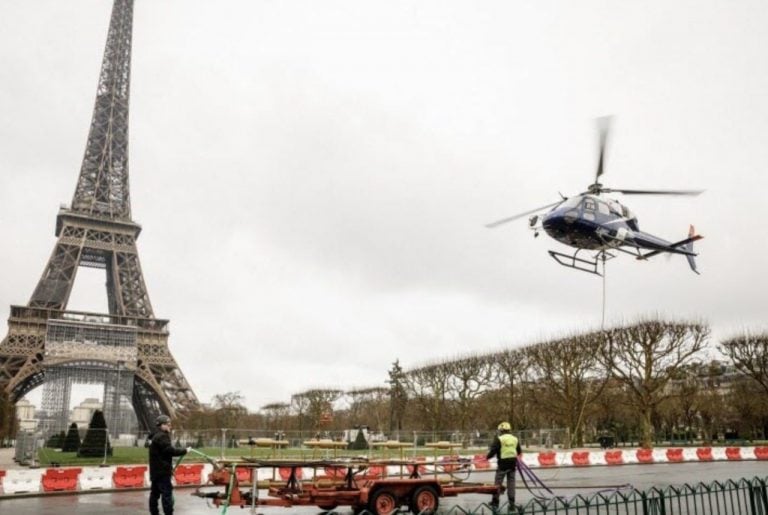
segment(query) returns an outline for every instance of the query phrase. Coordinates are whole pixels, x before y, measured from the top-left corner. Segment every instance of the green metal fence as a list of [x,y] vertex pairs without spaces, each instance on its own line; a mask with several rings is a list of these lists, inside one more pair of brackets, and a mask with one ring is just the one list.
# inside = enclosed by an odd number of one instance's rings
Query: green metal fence
[[[438,515],[482,515],[505,514],[534,515],[546,514],[565,515],[768,515],[768,497],[766,486],[768,479],[755,477],[751,479],[729,480],[722,482],[687,484],[680,486],[655,487],[645,491],[630,489],[608,492],[599,492],[588,495],[577,495],[569,498],[561,497],[546,499],[531,499],[525,505],[510,509],[505,503],[495,510],[485,503],[471,508],[457,505],[438,509]],[[364,510],[361,515],[373,515]]]

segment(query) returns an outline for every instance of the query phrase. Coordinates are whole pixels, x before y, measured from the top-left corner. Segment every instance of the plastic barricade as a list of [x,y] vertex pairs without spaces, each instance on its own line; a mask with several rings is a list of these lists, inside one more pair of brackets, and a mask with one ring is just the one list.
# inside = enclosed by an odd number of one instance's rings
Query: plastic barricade
[[724,461],[727,459],[726,454],[726,449],[723,447],[716,447],[712,448],[712,453],[711,453],[714,461]]
[[[266,488],[265,484],[270,484],[275,476],[275,471],[271,468],[258,468],[254,470],[252,477],[255,475],[256,480],[262,483],[261,487]],[[203,471],[203,477],[207,478],[213,470],[212,464],[205,464]]]
[[472,460],[475,470],[486,470],[491,468],[490,462],[486,456],[486,454],[477,454],[473,456]]
[[251,484],[252,478],[252,468],[240,467],[235,467],[235,473],[236,477],[239,484]]
[[[409,475],[417,475],[422,476],[426,471],[426,466],[419,464],[414,464],[412,465],[407,465],[407,470]],[[426,462],[426,456],[417,456],[415,459],[416,462]]]
[[666,458],[668,462],[675,463],[684,461],[683,454],[683,448],[670,448],[666,450]]
[[44,492],[67,491],[75,491],[78,486],[78,478],[82,468],[48,468],[41,478],[42,488]]
[[727,460],[732,461],[737,461],[742,460],[741,452],[741,448],[737,447],[727,447],[726,450],[726,456]]
[[713,461],[714,459],[712,452],[712,447],[708,447],[704,448],[696,448],[696,455],[699,461]]
[[637,459],[639,463],[654,463],[653,449],[638,449],[636,452]]
[[768,447],[754,447],[754,452],[756,459],[761,460],[768,460]]
[[29,493],[35,493],[40,491],[42,471],[44,470],[40,469],[33,470],[21,469],[15,470],[8,470],[3,480],[3,486],[4,494]]
[[460,468],[460,464],[459,463],[460,459],[460,455],[447,455],[441,457],[439,461],[439,470],[448,473],[454,472]]
[[609,465],[624,465],[624,451],[605,451],[605,463]]
[[338,480],[342,480],[346,477],[347,469],[346,467],[338,467],[328,466],[324,468],[324,472],[327,477],[331,479]]
[[683,461],[688,462],[693,462],[700,461],[697,452],[697,448],[683,448],[682,455]]
[[[292,467],[279,467],[278,471],[280,478],[285,481],[288,481],[291,475]],[[303,469],[296,466],[295,471],[295,479],[300,481],[303,477]],[[251,469],[243,469],[249,471]]]
[[611,451],[605,451],[604,455],[606,463],[609,465],[621,465],[624,463],[623,454],[623,450],[613,450]]
[[114,471],[114,468],[94,467],[83,467],[83,468],[79,476],[79,486],[80,490],[105,489],[109,489],[113,487],[112,479]]
[[147,470],[147,466],[117,466],[113,476],[113,481],[115,488],[139,488],[145,486],[145,474]]
[[177,485],[198,485],[202,483],[202,474],[203,464],[193,464],[183,465],[177,465],[174,475],[175,480]]
[[406,468],[402,465],[389,465],[385,467],[386,475],[387,477],[391,477],[407,475]]
[[576,451],[571,454],[571,460],[574,466],[586,466],[590,465],[590,451]]
[[363,479],[377,479],[381,478],[385,476],[385,467],[380,465],[373,465],[367,467],[363,473],[362,476]]
[[543,467],[552,467],[556,465],[556,452],[552,451],[548,451],[544,452],[539,452],[538,457],[539,464]]

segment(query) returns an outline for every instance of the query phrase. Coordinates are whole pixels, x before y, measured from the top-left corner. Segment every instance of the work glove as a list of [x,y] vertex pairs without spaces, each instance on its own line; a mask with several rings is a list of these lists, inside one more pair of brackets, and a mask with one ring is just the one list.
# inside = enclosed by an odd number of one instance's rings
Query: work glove
[[185,452],[186,453],[190,453],[192,451],[192,447],[186,447]]

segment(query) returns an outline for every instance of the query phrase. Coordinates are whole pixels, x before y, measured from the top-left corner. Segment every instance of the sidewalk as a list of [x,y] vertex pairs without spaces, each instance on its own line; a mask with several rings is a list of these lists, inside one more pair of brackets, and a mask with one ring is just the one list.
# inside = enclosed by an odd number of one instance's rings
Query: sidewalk
[[15,451],[14,448],[0,448],[0,470],[7,470],[11,469],[22,468],[13,460]]

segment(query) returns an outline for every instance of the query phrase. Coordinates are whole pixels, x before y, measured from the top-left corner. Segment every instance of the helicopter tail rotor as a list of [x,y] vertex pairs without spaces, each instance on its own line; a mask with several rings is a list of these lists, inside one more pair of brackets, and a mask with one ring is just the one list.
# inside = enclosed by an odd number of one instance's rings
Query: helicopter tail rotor
[[695,240],[695,229],[693,225],[690,225],[689,230],[689,242],[685,244],[682,248],[690,253],[685,256],[692,271],[698,275],[700,275],[700,272],[698,272],[693,249],[693,244]]

